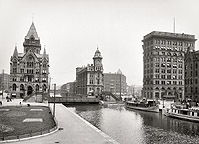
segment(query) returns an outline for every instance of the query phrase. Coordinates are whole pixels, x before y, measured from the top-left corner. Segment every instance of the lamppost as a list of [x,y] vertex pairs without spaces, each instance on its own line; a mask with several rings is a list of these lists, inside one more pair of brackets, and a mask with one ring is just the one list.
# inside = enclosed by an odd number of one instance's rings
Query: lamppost
[[53,119],[55,116],[55,98],[56,88],[56,84],[54,84],[54,100],[53,113]]

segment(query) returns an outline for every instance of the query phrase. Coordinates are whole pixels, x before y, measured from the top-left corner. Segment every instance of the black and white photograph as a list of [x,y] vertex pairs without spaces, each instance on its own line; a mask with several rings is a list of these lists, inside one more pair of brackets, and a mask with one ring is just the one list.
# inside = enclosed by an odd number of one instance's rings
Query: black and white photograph
[[199,1],[195,0],[0,0],[0,143],[19,144],[180,144],[199,144],[199,139],[199,12]]

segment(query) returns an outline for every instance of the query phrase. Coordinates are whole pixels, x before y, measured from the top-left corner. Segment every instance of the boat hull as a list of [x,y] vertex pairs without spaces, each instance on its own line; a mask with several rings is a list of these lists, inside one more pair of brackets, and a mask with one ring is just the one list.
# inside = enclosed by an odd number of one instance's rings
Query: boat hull
[[178,114],[170,112],[166,112],[165,115],[166,116],[174,118],[178,118],[179,119],[191,121],[195,122],[199,122],[199,117],[186,115]]
[[126,108],[138,110],[144,111],[151,112],[159,113],[159,107],[157,106],[146,107],[132,106],[126,104]]

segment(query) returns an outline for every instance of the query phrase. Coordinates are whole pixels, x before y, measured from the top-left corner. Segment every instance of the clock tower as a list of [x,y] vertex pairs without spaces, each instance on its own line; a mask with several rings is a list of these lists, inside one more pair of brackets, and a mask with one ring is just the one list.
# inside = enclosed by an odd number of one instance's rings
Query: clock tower
[[98,48],[97,49],[93,58],[94,67],[96,72],[98,71],[99,72],[103,72],[103,70],[102,59],[103,59],[100,52]]

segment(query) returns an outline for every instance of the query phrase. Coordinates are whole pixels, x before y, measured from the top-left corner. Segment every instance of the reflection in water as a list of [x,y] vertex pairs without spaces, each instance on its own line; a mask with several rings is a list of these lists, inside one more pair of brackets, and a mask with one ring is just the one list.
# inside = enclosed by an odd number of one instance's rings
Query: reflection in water
[[73,106],[69,108],[85,119],[95,126],[103,131],[117,141],[122,144],[139,144],[139,143],[143,144],[160,143],[160,144],[165,143],[165,144],[169,143],[180,143],[184,144],[191,143],[199,143],[199,124],[197,123],[189,122],[172,118],[166,117],[158,113],[154,113],[125,109],[125,107],[121,105],[114,104],[110,104],[106,107],[101,106],[97,105],[87,106],[80,105],[82,106]]

